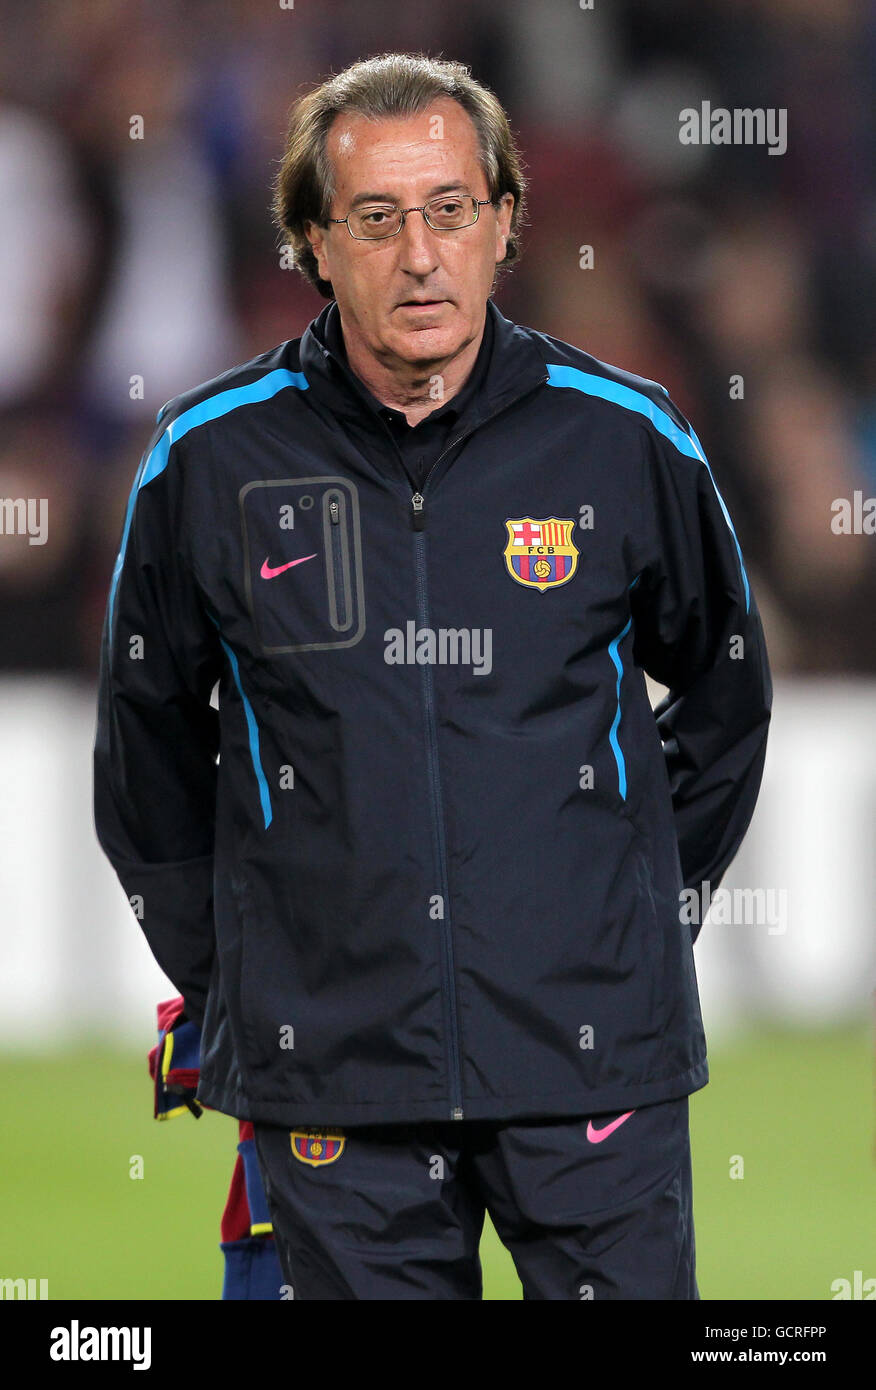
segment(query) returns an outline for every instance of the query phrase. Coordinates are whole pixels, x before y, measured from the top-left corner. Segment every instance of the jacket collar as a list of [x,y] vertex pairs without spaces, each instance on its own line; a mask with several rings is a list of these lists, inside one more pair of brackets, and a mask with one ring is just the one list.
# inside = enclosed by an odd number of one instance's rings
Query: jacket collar
[[[485,310],[493,322],[493,347],[478,400],[472,405],[472,420],[479,423],[549,379],[545,359],[532,334],[503,316],[489,299]],[[300,359],[301,369],[317,401],[338,417],[355,420],[361,425],[367,412],[365,399],[353,389],[346,378],[346,372],[326,342],[326,326],[329,315],[338,313],[334,300],[308,326],[300,340]]]

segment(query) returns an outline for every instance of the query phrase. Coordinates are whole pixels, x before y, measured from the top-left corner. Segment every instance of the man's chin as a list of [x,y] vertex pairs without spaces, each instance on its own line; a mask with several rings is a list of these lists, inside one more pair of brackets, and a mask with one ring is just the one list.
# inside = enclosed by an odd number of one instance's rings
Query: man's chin
[[426,361],[452,357],[462,346],[465,341],[465,334],[461,331],[458,322],[452,324],[432,322],[401,324],[395,323],[391,338],[392,349],[401,359],[413,361]]

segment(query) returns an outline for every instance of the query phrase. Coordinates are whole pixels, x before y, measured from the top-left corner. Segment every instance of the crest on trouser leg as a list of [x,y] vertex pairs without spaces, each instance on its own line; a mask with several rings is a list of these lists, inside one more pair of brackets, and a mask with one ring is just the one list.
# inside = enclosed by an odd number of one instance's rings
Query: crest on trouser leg
[[315,1129],[290,1131],[290,1140],[292,1151],[297,1159],[312,1166],[320,1166],[337,1160],[343,1151],[345,1144],[345,1138],[342,1134]]

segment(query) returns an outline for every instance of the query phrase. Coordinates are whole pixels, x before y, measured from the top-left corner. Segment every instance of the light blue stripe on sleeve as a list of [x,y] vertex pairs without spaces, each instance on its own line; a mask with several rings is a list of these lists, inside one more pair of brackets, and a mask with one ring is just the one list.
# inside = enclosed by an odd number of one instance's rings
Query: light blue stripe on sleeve
[[123,565],[138,491],[162,473],[166,467],[171,446],[185,436],[191,429],[220,417],[242,406],[265,401],[289,386],[302,390],[309,389],[304,374],[286,369],[276,369],[251,383],[218,393],[189,408],[169,424],[149,454],[142,460],[128,501],[122,539],[111,582],[108,609],[109,636],[112,642],[112,627],[116,592]]
[[260,738],[258,726],[251,704],[242,687],[237,656],[220,633],[219,640],[229,659],[234,679],[241,697],[245,713],[251,757],[259,791],[265,829],[272,823],[272,809],[268,787],[260,756]]
[[618,770],[619,790],[621,796],[625,801],[627,787],[625,761],[618,739],[618,729],[621,718],[620,691],[623,672],[623,667],[618,651],[619,644],[629,631],[632,621],[631,616],[622,630],[610,643],[608,650],[617,672],[616,691],[616,711],[610,731],[609,738]]
[[[619,791],[621,796],[625,801],[627,786],[625,760],[618,737],[618,731],[621,719],[621,710],[620,697],[623,666],[619,653],[619,645],[630,629],[632,622],[632,615],[623,628],[610,643],[608,651],[617,673],[616,690],[616,710],[610,731],[609,739],[618,769]],[[628,587],[628,592],[632,590],[638,582],[641,575],[637,575]]]
[[702,447],[692,427],[689,435],[655,402],[642,392],[612,380],[568,366],[548,363],[548,385],[578,390],[589,395],[606,400],[642,415],[649,419],[655,428],[683,454],[700,460],[706,467],[724,516],[734,541],[744,587],[747,612],[750,604],[750,589],[739,543],[727,508],[721,495]]

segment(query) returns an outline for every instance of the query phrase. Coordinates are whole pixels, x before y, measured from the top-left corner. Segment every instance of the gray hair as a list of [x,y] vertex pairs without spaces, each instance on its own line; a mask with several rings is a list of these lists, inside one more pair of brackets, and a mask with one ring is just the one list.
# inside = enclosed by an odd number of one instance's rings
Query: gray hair
[[517,231],[522,220],[526,185],[519,154],[504,110],[494,93],[471,77],[470,69],[460,63],[421,55],[389,53],[357,62],[301,97],[292,107],[280,168],[273,185],[272,215],[282,241],[292,246],[296,268],[327,298],[334,298],[331,283],[319,277],[317,262],[303,230],[308,221],[326,227],[334,194],[333,171],[327,153],[327,136],[334,118],[341,113],[357,113],[371,120],[413,115],[423,111],[440,98],[449,98],[459,103],[473,121],[478,141],[480,162],[488,184],[490,199],[495,202],[508,192],[515,197],[503,268],[520,257]]

